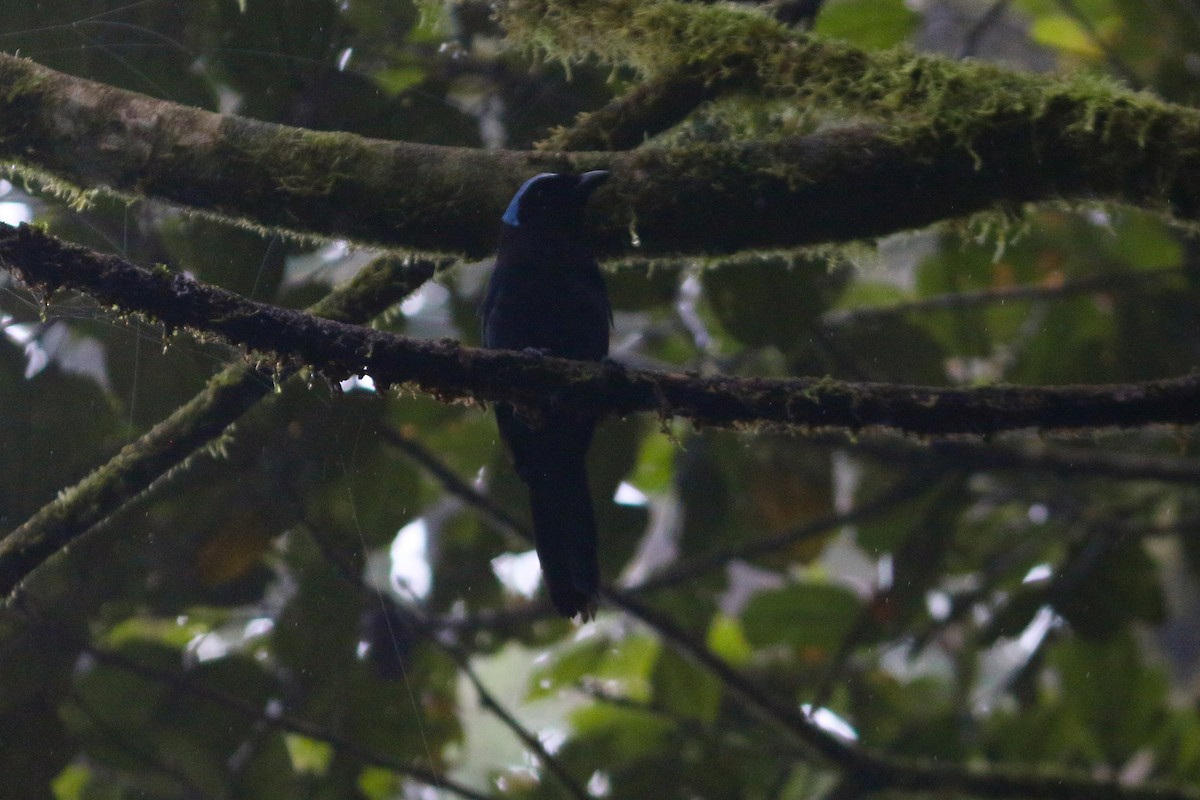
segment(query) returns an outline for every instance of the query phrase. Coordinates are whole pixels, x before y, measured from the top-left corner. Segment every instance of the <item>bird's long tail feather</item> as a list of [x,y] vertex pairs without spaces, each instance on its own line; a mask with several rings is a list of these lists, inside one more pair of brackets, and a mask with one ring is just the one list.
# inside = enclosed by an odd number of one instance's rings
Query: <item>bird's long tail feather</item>
[[585,469],[581,466],[540,476],[529,484],[530,500],[538,556],[552,602],[559,611],[569,617],[580,614],[585,621],[595,616],[595,597],[599,583],[596,523]]

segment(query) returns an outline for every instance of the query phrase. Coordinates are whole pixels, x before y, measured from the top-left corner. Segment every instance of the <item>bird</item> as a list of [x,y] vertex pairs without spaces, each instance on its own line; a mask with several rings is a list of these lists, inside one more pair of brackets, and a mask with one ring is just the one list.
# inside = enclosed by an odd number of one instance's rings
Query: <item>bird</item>
[[[578,360],[599,361],[607,358],[612,315],[606,287],[587,236],[583,214],[589,198],[610,174],[596,169],[580,174],[541,173],[523,182],[504,212],[495,263],[480,310],[485,348],[533,352]],[[535,545],[548,594],[554,607],[568,619],[579,615],[584,622],[595,617],[599,578],[597,530],[586,469],[586,456],[594,434],[597,418],[554,406],[553,397],[533,414],[525,414],[506,403],[494,404],[500,436],[511,454],[516,473],[528,490]]]

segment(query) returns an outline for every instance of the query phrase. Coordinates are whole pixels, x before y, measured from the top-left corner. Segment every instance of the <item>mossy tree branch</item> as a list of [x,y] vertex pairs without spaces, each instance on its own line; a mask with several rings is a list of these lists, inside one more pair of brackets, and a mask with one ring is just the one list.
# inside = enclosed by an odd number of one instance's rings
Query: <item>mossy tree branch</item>
[[[574,15],[589,25],[614,25],[592,40],[615,42],[607,56],[650,71],[674,68],[651,57],[657,51],[679,51],[718,76],[739,54],[730,41],[761,47],[753,77],[762,92],[794,96],[795,101],[868,112],[882,124],[772,140],[641,148],[621,153],[518,153],[385,142],[344,134],[306,131],[188,108],[64,75],[21,59],[0,55],[0,156],[61,185],[163,199],[202,212],[309,235],[479,255],[493,249],[498,215],[516,184],[533,172],[609,168],[615,177],[597,196],[598,243],[606,253],[629,252],[634,229],[645,253],[708,253],[848,240],[884,234],[1003,205],[1053,199],[1101,198],[1169,211],[1184,220],[1200,219],[1200,113],[1088,80],[1029,76],[906,53],[872,56],[845,46],[806,37],[763,17],[716,7],[663,2],[631,17],[645,28],[629,27],[627,3],[603,4],[604,13]],[[564,57],[583,45],[588,29],[560,32],[548,12],[538,29]],[[518,34],[520,15],[557,4],[512,3],[508,14]],[[686,35],[696,41],[672,48],[669,43]]]
[[629,149],[643,144],[647,139],[672,127],[684,119],[700,105],[736,82],[732,80],[712,81],[701,71],[693,69],[654,77],[641,82],[597,111],[581,114],[572,126],[556,130],[536,147],[540,150],[596,150],[615,151]]
[[85,292],[101,302],[146,315],[171,329],[190,328],[278,358],[281,364],[305,364],[332,380],[369,373],[381,389],[406,383],[443,400],[470,399],[512,402],[536,410],[549,398],[587,414],[650,412],[684,417],[704,425],[733,427],[761,423],[819,429],[879,428],[925,436],[964,434],[985,435],[1020,429],[1071,430],[1200,422],[1200,375],[1122,385],[1043,387],[999,386],[965,389],[846,382],[812,378],[780,379],[709,377],[622,368],[519,353],[463,347],[453,340],[421,340],[322,319],[306,313],[256,303],[164,270],[150,272],[122,260],[63,243],[35,228],[0,226],[0,261],[31,288],[47,295],[64,288]]

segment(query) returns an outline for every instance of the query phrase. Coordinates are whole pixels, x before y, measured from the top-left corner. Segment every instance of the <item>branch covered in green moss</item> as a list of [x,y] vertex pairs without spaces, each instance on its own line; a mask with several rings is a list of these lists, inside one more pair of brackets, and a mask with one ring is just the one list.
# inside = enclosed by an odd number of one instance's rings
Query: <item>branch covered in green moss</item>
[[537,145],[539,150],[598,150],[613,151],[629,149],[642,144],[649,138],[670,128],[684,119],[701,104],[717,94],[728,81],[716,86],[694,69],[676,74],[656,76],[641,82],[597,111],[581,114],[571,127],[558,129]]
[[[892,111],[883,124],[770,140],[646,147],[622,153],[517,153],[375,141],[348,134],[311,132],[188,108],[64,75],[21,59],[0,55],[0,157],[68,192],[73,187],[164,199],[201,212],[303,234],[438,251],[484,254],[494,247],[499,215],[515,187],[532,172],[609,168],[615,176],[596,196],[597,242],[604,253],[640,252],[701,254],[851,240],[908,229],[1002,205],[1053,199],[1101,198],[1170,211],[1182,220],[1200,220],[1200,112],[1082,80],[1038,78],[975,65],[954,73],[951,63],[905,53],[882,60],[822,41],[805,47],[797,34],[763,18],[753,24],[779,30],[752,46],[791,60],[776,69],[798,82],[778,81],[775,91],[792,90],[800,100]],[[679,27],[655,45],[660,48],[688,35],[697,43],[673,48],[719,71],[730,52],[703,38],[714,33],[684,12],[738,19],[745,15],[720,7],[648,4],[646,16],[676,15]],[[655,29],[623,32],[632,40],[656,38]],[[628,4],[603,4],[600,19]]]
[[[996,203],[1098,197],[1164,209],[1193,221],[1200,206],[1194,188],[1200,173],[1200,112],[1122,89],[1106,80],[1084,75],[1052,76],[1025,74],[974,61],[957,61],[900,48],[872,54],[845,43],[796,32],[760,13],[726,5],[702,5],[671,0],[615,0],[598,5],[581,0],[513,0],[504,5],[502,18],[511,38],[540,53],[567,62],[593,58],[607,65],[633,67],[650,81],[686,87],[689,95],[704,87],[709,96],[736,89],[765,98],[784,98],[804,110],[821,109],[832,115],[874,120],[883,125],[868,136],[824,139],[829,157],[841,163],[823,175],[810,164],[779,158],[773,171],[789,176],[800,194],[808,187],[823,202],[807,204],[810,212],[828,201],[835,217],[855,214],[846,201],[824,193],[824,179],[835,175],[846,194],[863,193],[879,202],[875,212],[885,214],[888,203],[914,206],[913,217],[944,218]],[[936,180],[948,181],[964,203],[956,212],[944,206],[932,216]],[[860,163],[844,160],[856,145],[873,155]],[[889,160],[898,177],[891,185],[876,168]],[[891,231],[916,222],[912,218],[883,223]],[[738,209],[728,199],[715,206],[724,212]],[[649,113],[636,102],[622,114]],[[797,215],[796,225],[812,224]],[[964,155],[971,167],[962,173]]]
[[23,59],[0,54],[0,158],[14,163],[16,171],[45,181],[51,189],[70,194],[97,190],[122,196],[157,198],[212,215],[306,235],[350,238],[363,242],[437,251],[484,253],[493,247],[499,227],[499,215],[515,187],[532,172],[572,169],[563,157],[388,142],[342,133],[318,132],[214,113],[159,100],[57,72]]
[[1150,96],[1123,91],[1111,81],[1090,76],[1033,75],[977,61],[954,60],[901,47],[881,52],[868,52],[848,43],[796,31],[757,11],[724,4],[699,4],[674,0],[612,0],[599,5],[586,0],[511,0],[503,5],[501,19],[511,39],[551,58],[570,63],[593,58],[609,66],[630,66],[647,78],[688,75],[716,87],[745,89],[761,96],[792,99],[798,106],[863,115],[886,121],[908,120],[919,126],[966,133],[994,116],[1038,114],[1060,97],[1088,101],[1098,113],[1108,105],[1129,103],[1151,113],[1173,107]]
[[[271,391],[273,376],[245,364],[233,364],[210,379],[205,389],[144,435],[127,445],[111,460],[62,493],[0,541],[0,598],[9,594],[30,572],[59,550],[97,525],[204,444],[208,443]],[[390,257],[377,260],[360,271],[354,279],[311,307],[311,313],[346,322],[365,322],[404,297],[427,280],[441,264],[431,260],[409,261]],[[78,248],[59,253],[68,259],[58,266],[71,270],[81,253],[87,263],[94,263],[103,257]],[[146,300],[134,279],[117,289],[119,293],[129,289],[131,296]],[[38,258],[57,258],[54,249],[42,250]],[[4,233],[10,234],[15,230],[4,226]]]

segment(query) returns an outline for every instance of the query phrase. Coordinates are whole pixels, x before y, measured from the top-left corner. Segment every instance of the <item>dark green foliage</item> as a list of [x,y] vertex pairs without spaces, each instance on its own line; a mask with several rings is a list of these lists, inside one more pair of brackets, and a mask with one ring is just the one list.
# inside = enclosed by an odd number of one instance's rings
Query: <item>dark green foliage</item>
[[[1112,799],[1155,780],[1191,798],[1200,776],[1200,722],[1196,716],[1200,556],[1196,431],[1186,427],[1083,432],[1068,440],[1031,431],[941,450],[860,431],[705,430],[647,415],[602,421],[588,457],[604,581],[622,594],[603,598],[596,624],[573,627],[499,568],[530,550],[526,496],[484,408],[398,391],[332,387],[307,373],[269,387],[276,364],[262,363],[267,397],[217,441],[35,571],[14,603],[0,607],[0,797],[114,800],[183,798],[381,800],[464,786],[491,798],[567,797],[554,772],[476,695],[463,664],[593,797],[793,799],[859,796],[864,772],[817,757],[793,721],[804,714],[853,745],[968,776],[1000,763],[1044,797],[1043,774],[1121,778]],[[304,128],[454,146],[525,148],[679,64],[722,70],[704,106],[668,135],[699,149],[873,124],[969,144],[985,140],[997,118],[1050,96],[1038,78],[886,47],[916,42],[959,53],[986,3],[827,0],[809,40],[772,22],[759,4],[510,0],[506,33],[488,4],[379,0],[199,0],[189,3],[44,0],[3,4],[0,47],[65,72],[171,101]],[[1190,374],[1200,359],[1200,250],[1152,210],[1100,205],[1009,208],[880,241],[805,252],[762,251],[614,264],[606,277],[616,316],[612,353],[638,366],[740,377],[793,376],[935,386],[1120,384]],[[36,298],[0,271],[0,535],[8,532],[192,397],[226,362],[261,359],[68,294]],[[371,254],[186,214],[152,199],[72,198],[5,183],[3,195],[60,238],[178,272],[264,302],[303,308],[354,272]],[[1102,139],[1108,72],[1175,102],[1196,103],[1200,29],[1192,3],[1023,1],[981,33],[974,54],[1036,52],[1081,77],[1045,83],[1083,104]],[[408,335],[479,343],[477,308],[488,265],[465,264],[438,276],[373,324]],[[695,201],[648,172],[636,178],[665,205]],[[599,196],[627,235],[640,231],[623,198]],[[636,9],[638,27],[593,29]],[[770,59],[747,77],[743,57],[763,51]],[[956,796],[951,780],[912,796]],[[1171,186],[1172,162],[1142,179]],[[790,164],[754,166],[786,183]],[[708,222],[732,209],[702,208]],[[865,208],[897,200],[862,196]]]

